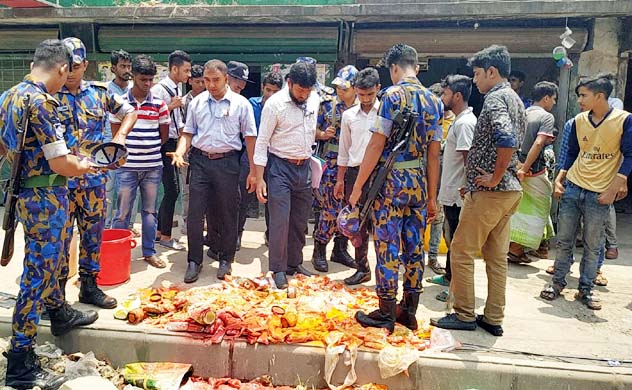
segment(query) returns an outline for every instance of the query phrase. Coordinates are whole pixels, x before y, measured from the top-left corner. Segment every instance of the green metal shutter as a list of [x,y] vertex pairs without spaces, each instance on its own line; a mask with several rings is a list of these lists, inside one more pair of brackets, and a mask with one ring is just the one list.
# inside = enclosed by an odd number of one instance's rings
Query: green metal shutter
[[147,25],[124,26],[118,25],[103,25],[98,28],[97,38],[99,54],[105,57],[113,50],[122,49],[134,54],[156,54],[156,60],[164,61],[170,52],[178,48],[189,53],[197,63],[213,58],[226,61],[235,60],[251,64],[293,63],[298,56],[312,56],[322,63],[332,63],[336,61],[338,48],[338,26],[310,26],[308,30],[305,26],[233,25],[213,26],[195,25],[167,25],[163,26]]

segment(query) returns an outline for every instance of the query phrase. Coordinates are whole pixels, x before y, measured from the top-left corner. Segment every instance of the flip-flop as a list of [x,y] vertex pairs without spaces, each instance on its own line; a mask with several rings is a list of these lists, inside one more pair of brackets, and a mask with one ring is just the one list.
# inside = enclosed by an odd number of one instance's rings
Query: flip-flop
[[507,257],[508,255],[507,260],[509,263],[520,264],[527,264],[532,262],[532,260],[524,253],[521,255],[517,255],[510,252],[508,252]]
[[155,256],[146,256],[142,258],[144,259],[143,260],[152,266],[156,268],[165,268],[167,265],[165,261]]
[[594,281],[594,284],[598,286],[606,286],[608,285],[608,281],[607,278],[604,277],[601,271],[599,271]]
[[435,275],[437,276],[427,278],[426,281],[430,283],[437,284],[443,286],[449,286],[449,282],[445,277],[444,275]]

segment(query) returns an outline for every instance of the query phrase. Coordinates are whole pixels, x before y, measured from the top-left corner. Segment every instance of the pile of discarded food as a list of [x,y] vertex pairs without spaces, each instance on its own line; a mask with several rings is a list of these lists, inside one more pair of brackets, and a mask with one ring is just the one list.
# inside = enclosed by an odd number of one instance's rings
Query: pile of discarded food
[[414,332],[398,325],[391,336],[385,329],[363,328],[354,320],[354,315],[358,310],[371,311],[378,306],[378,301],[373,291],[366,288],[349,289],[341,283],[332,281],[326,277],[298,277],[292,280],[287,290],[276,289],[271,278],[262,277],[249,279],[237,278],[224,282],[218,286],[199,287],[187,290],[170,287],[143,289],[124,303],[114,315],[120,319],[126,319],[134,325],[141,322],[178,332],[190,332],[209,339],[212,343],[219,343],[226,339],[241,338],[252,344],[289,343],[313,343],[324,346],[329,345],[327,338],[330,332],[342,332],[338,343],[381,351],[386,345],[411,347],[417,350],[429,348],[430,328],[425,326]]

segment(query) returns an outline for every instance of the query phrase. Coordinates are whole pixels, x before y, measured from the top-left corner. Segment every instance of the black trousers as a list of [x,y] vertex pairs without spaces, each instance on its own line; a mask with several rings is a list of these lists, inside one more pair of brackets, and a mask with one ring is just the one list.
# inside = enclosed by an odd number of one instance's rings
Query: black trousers
[[245,149],[241,155],[240,164],[239,185],[241,197],[239,208],[239,227],[238,231],[241,236],[247,219],[247,215],[249,207],[256,199],[256,192],[249,193],[246,187],[248,175],[250,174],[250,169],[248,155]]
[[309,167],[307,162],[302,165],[295,165],[270,153],[267,166],[268,188],[268,206],[270,223],[269,228],[269,269],[273,272],[287,272],[288,268],[295,268],[303,262],[303,256],[302,251],[305,244],[305,232],[307,228],[308,215],[311,207],[312,199],[312,193],[309,182]]
[[[347,205],[359,172],[359,167],[348,167],[345,173],[344,182],[344,198],[347,203]],[[368,248],[369,238],[369,228],[371,223],[369,219],[363,226],[360,231],[361,243],[356,249],[363,249],[365,254]],[[368,189],[368,185],[366,183],[363,189],[363,193],[366,193]]]
[[200,264],[203,260],[203,246],[204,242],[203,231],[204,219],[208,209],[215,225],[221,233],[222,239],[216,243],[216,249],[220,252],[220,261],[234,261],[238,229],[239,181],[239,154],[235,153],[220,159],[212,160],[205,156],[200,154],[197,149],[192,149],[189,159],[191,174],[189,191],[190,195],[187,220],[188,254],[188,260]]
[[172,163],[172,159],[166,155],[166,153],[175,151],[177,147],[177,139],[170,138],[161,148],[163,168],[162,181],[164,193],[158,212],[158,232],[166,236],[171,236],[172,230],[175,207],[180,191],[177,168]]
[[445,218],[444,231],[444,236],[448,249],[446,264],[446,271],[445,278],[449,281],[451,281],[452,274],[451,270],[450,261],[450,244],[458,225],[459,221],[460,214],[461,208],[455,205],[451,206],[444,206],[444,214]]

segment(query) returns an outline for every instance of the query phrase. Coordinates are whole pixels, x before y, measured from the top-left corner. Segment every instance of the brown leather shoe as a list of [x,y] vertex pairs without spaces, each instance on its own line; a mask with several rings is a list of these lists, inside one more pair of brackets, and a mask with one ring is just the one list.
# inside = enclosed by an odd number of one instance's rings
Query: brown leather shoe
[[606,250],[605,255],[606,259],[613,260],[613,259],[617,259],[619,254],[618,252],[618,248],[614,247],[616,248],[610,248]]

